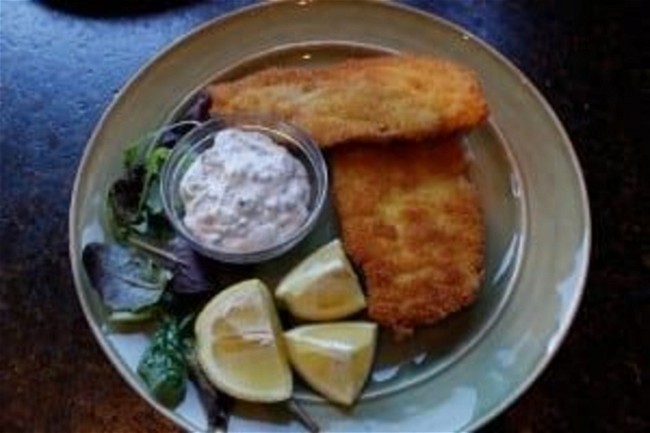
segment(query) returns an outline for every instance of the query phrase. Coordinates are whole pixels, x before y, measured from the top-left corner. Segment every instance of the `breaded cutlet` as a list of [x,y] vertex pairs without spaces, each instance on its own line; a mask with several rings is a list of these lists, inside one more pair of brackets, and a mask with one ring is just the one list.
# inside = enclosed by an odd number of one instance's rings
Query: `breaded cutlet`
[[474,72],[449,60],[419,55],[385,55],[376,57],[352,59],[321,68],[269,68],[234,81],[211,84],[208,88],[212,103],[210,111],[216,115],[251,113],[272,116],[295,123],[307,131],[321,147],[328,147],[347,142],[377,143],[395,140],[419,140],[447,134],[476,125],[486,118],[488,111],[479,82]]
[[384,146],[370,145],[341,146],[331,150],[330,157],[332,165],[334,199],[340,219],[345,249],[364,274],[368,298],[368,310],[370,318],[395,331],[398,336],[408,335],[418,326],[432,324],[467,306],[475,300],[483,277],[485,230],[477,190],[467,176],[468,164],[461,144],[454,138],[438,143],[403,143]]

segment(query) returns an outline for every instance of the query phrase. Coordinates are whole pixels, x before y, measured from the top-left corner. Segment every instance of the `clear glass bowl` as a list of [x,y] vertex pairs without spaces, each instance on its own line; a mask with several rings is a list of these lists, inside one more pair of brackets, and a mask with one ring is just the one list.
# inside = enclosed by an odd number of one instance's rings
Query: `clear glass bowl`
[[[265,117],[251,116],[226,116],[212,119],[200,124],[182,137],[173,149],[162,170],[161,193],[163,205],[166,214],[176,231],[189,242],[197,252],[221,262],[237,264],[247,264],[260,262],[277,257],[290,250],[311,232],[324,206],[328,192],[328,176],[326,162],[319,148],[306,133],[295,126],[285,122]],[[230,127],[263,133],[285,148],[302,163],[306,170],[311,187],[308,206],[309,214],[303,223],[292,233],[275,244],[261,249],[242,253],[217,249],[215,246],[203,243],[187,228],[183,221],[185,213],[184,206],[180,193],[180,184],[185,172],[199,155],[213,144],[213,138],[220,131]]]

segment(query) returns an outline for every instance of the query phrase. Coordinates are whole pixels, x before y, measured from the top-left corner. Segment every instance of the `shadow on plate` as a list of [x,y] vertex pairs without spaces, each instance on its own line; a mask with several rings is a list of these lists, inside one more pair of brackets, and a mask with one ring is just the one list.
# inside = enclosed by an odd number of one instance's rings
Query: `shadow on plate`
[[100,2],[93,0],[38,0],[38,2],[48,7],[68,13],[82,16],[99,17],[110,17],[129,16],[147,14],[160,12],[200,2],[205,0],[115,0],[108,2]]

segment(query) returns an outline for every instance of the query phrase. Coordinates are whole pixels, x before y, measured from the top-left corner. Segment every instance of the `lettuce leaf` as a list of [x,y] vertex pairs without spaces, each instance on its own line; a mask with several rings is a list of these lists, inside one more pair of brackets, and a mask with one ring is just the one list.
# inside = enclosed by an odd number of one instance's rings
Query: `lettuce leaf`
[[92,286],[100,295],[104,303],[112,312],[119,311],[137,312],[153,306],[159,302],[169,281],[173,276],[172,272],[139,251],[116,244],[91,243],[85,246],[82,255],[82,261]]

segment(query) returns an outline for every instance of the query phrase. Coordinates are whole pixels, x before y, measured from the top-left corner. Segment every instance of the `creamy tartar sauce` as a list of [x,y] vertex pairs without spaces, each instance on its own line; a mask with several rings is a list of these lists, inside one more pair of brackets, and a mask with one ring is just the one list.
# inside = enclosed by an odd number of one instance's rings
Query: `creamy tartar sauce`
[[272,246],[289,236],[307,219],[310,193],[311,188],[305,167],[283,147],[275,143],[272,138],[260,132],[229,128],[216,133],[212,146],[199,155],[184,175],[180,184],[180,195],[185,207],[184,224],[202,244],[230,252],[244,253]]

